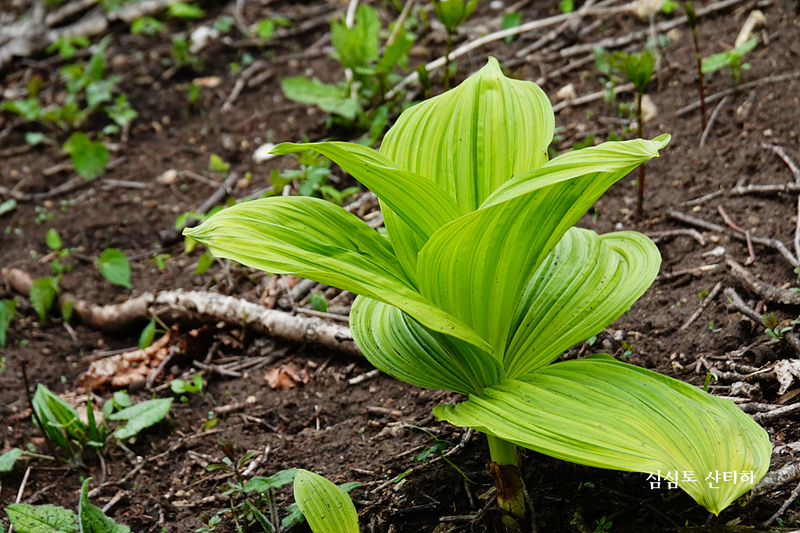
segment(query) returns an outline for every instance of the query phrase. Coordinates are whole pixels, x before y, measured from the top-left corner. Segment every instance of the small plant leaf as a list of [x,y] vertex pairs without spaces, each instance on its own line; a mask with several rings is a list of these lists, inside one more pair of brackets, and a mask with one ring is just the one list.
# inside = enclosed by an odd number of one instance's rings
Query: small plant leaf
[[355,120],[360,110],[358,101],[350,97],[345,85],[338,86],[324,83],[316,79],[311,80],[303,76],[286,78],[281,81],[281,87],[286,97],[299,103],[315,105],[325,112],[338,115],[350,121]]
[[228,163],[217,154],[211,154],[209,158],[209,169],[211,172],[222,173],[222,174],[227,173],[230,169],[231,165]]
[[15,210],[17,206],[17,201],[13,198],[0,203],[0,216]]
[[356,69],[360,67],[366,67],[370,62],[378,59],[379,49],[378,35],[380,30],[380,21],[376,9],[366,5],[360,4],[356,13],[355,22],[351,28],[347,27],[343,19],[331,21],[331,41],[336,51],[336,56],[345,68]]
[[[505,15],[502,20],[501,25],[501,30],[504,30],[517,27],[521,24],[522,20],[522,14],[519,12],[513,12]],[[505,38],[505,42],[510,42],[514,40],[514,36],[509,36]]]
[[15,312],[17,305],[17,301],[13,299],[4,299],[0,301],[0,348],[5,348],[7,340],[6,334],[9,326],[14,317]]
[[313,533],[358,533],[359,529],[357,512],[350,498],[346,492],[323,477],[307,470],[299,469],[295,477],[294,490],[295,501],[305,517]]
[[79,507],[79,515],[80,533],[130,533],[130,528],[117,523],[105,515],[101,509],[89,503],[88,498],[88,486],[91,479],[90,477],[83,482]]
[[213,265],[214,261],[214,256],[207,250],[198,260],[197,265],[194,271],[194,275],[199,275],[204,273]]
[[137,434],[144,429],[156,424],[165,418],[171,407],[173,399],[171,397],[166,399],[156,399],[144,401],[111,414],[108,419],[114,421],[119,421],[126,420],[127,424],[117,429],[114,433],[114,437],[119,440],[123,440],[131,437]]
[[53,505],[44,505],[36,506],[20,503],[7,506],[6,512],[12,525],[18,533],[77,533],[81,532],[78,516],[72,511]]
[[48,247],[52,250],[58,250],[62,248],[62,241],[60,236],[56,229],[50,228],[46,235],[46,243]]
[[108,151],[102,142],[93,142],[84,134],[80,132],[74,132],[64,144],[62,148],[65,152],[69,154],[73,165],[77,173],[87,180],[91,180],[104,173],[108,160]]
[[156,329],[156,322],[155,318],[151,318],[150,322],[145,327],[142,331],[140,335],[138,343],[139,349],[144,349],[149,347],[153,342],[155,337]]
[[36,279],[31,286],[29,297],[34,308],[38,315],[41,322],[46,320],[54,302],[58,291],[58,282],[56,278],[47,277]]
[[168,15],[173,18],[190,19],[197,19],[205,17],[205,11],[196,5],[183,2],[178,2],[169,6],[168,11]]
[[13,467],[18,458],[22,455],[22,450],[19,448],[14,448],[0,455],[0,472],[6,472],[10,471]]
[[38,132],[25,132],[25,139],[26,143],[32,146],[36,146],[44,141],[45,137],[44,133]]
[[77,412],[74,408],[52,392],[43,385],[39,384],[32,399],[32,403],[36,416],[43,426],[42,429],[48,438],[64,451],[72,453],[72,448],[69,442],[70,438],[80,443],[86,441],[87,428],[81,421]]
[[98,265],[101,274],[110,282],[115,285],[121,286],[129,289],[132,288],[130,280],[131,273],[129,261],[123,252],[114,248],[108,248],[103,251],[99,260]]
[[252,492],[265,493],[271,489],[277,489],[286,485],[294,481],[298,470],[294,468],[284,470],[280,471],[268,477],[254,477],[248,480],[244,487],[244,492]]

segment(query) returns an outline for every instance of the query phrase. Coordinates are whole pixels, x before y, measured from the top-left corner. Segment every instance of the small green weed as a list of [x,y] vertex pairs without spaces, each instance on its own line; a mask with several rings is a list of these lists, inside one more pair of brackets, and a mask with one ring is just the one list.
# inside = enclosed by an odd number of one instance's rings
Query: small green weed
[[11,524],[18,533],[44,533],[51,532],[74,533],[82,532],[103,533],[130,533],[130,528],[117,523],[105,515],[101,509],[89,503],[88,496],[88,486],[93,478],[88,478],[83,482],[77,514],[70,510],[53,505],[41,505],[37,506],[21,503],[9,505],[5,510]]

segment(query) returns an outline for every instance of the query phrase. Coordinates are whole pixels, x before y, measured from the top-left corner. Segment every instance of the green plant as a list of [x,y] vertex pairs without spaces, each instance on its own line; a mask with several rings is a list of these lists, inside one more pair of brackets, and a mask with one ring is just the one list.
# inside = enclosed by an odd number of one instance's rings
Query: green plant
[[775,317],[774,313],[769,313],[766,315],[762,316],[762,323],[768,336],[773,340],[781,340],[786,334],[792,330],[792,326],[782,326],[777,317]]
[[8,328],[14,317],[17,305],[17,301],[13,299],[4,299],[0,301],[0,348],[5,348],[7,340],[6,336]]
[[595,529],[594,533],[604,533],[610,531],[613,524],[612,520],[608,520],[604,515],[600,519],[595,521]]
[[[612,57],[612,66],[624,73],[633,84],[636,92],[635,114],[637,127],[636,135],[640,138],[644,138],[643,132],[642,99],[646,88],[652,76],[655,62],[653,54],[649,51],[638,53],[617,52]],[[643,162],[638,169],[639,174],[637,202],[635,216],[637,224],[641,219],[643,211],[643,203],[645,183],[645,166]]]
[[[86,421],[82,420],[75,409],[40,383],[32,399],[35,422],[51,442],[66,454],[66,458],[73,463],[82,464],[85,453],[91,449],[103,454],[108,444],[108,438],[112,432],[105,422],[97,423],[91,401],[87,402]],[[105,420],[125,423],[117,427],[113,432],[113,437],[118,440],[129,438],[137,434],[142,430],[163,420],[171,407],[172,399],[157,399],[149,400],[133,405],[126,393],[117,393],[104,405],[103,412]]]
[[69,60],[73,58],[78,48],[87,48],[90,44],[90,40],[84,36],[69,36],[61,35],[49,46],[47,47],[46,52],[51,53],[58,51],[59,55],[64,59]]
[[755,48],[759,41],[759,37],[754,37],[737,47],[720,53],[714,54],[702,60],[701,73],[706,74],[725,68],[728,68],[732,76],[735,85],[738,86],[742,80],[742,71],[750,68],[749,63],[741,63],[741,59]]
[[446,33],[446,40],[445,63],[443,71],[443,82],[445,91],[450,89],[451,68],[450,67],[450,56],[452,49],[452,37],[456,30],[471,14],[477,6],[479,0],[433,0],[433,6],[437,17],[445,27]]
[[97,265],[100,272],[108,281],[115,285],[121,286],[129,289],[132,288],[130,280],[131,273],[129,261],[123,252],[114,248],[107,248],[102,252]]
[[203,380],[201,374],[194,374],[191,382],[179,379],[175,379],[170,382],[170,388],[172,392],[179,395],[186,394],[194,394],[201,395],[203,390]]
[[349,74],[348,80],[337,84],[329,84],[302,76],[283,79],[281,83],[282,89],[287,98],[302,103],[315,105],[331,115],[332,119],[347,126],[354,126],[370,132],[370,141],[374,143],[387,127],[389,116],[400,104],[385,101],[385,95],[388,87],[395,79],[394,68],[407,62],[407,53],[416,38],[402,26],[385,42],[382,55],[379,38],[381,24],[376,9],[363,4],[358,7],[353,26],[348,28],[343,18],[331,21],[331,38],[335,51],[335,57]]
[[134,19],[131,23],[130,28],[131,33],[135,35],[139,35],[141,34],[149,36],[153,36],[159,33],[165,29],[165,24],[157,19],[146,16]]
[[314,150],[329,157],[379,197],[389,238],[380,235],[357,217],[327,202],[307,197],[275,197],[243,203],[220,212],[186,233],[207,246],[213,253],[270,272],[302,276],[359,294],[352,308],[350,322],[354,339],[372,364],[398,379],[427,388],[449,390],[469,395],[468,401],[434,408],[437,418],[487,433],[497,486],[514,488],[498,491],[500,505],[519,517],[526,512],[515,447],[520,446],[575,463],[629,471],[754,471],[752,483],[725,484],[711,491],[703,482],[681,482],[681,487],[700,504],[717,514],[767,472],[771,447],[765,431],[730,402],[709,395],[688,384],[615,360],[606,354],[552,364],[565,349],[602,331],[644,292],[658,273],[660,258],[657,247],[645,236],[631,231],[602,235],[572,227],[603,192],[669,143],[669,136],[606,143],[546,160],[554,128],[553,111],[546,96],[535,84],[507,79],[493,58],[489,64],[455,89],[406,110],[383,140],[380,153],[353,143],[282,144],[274,153]]
[[304,152],[293,156],[300,165],[300,170],[287,170],[279,171],[274,168],[271,177],[272,195],[280,195],[285,185],[293,181],[300,195],[325,199],[341,206],[347,198],[360,191],[359,187],[348,187],[341,191],[328,184],[331,173],[330,161],[319,155],[311,152]]
[[179,36],[173,36],[172,41],[172,46],[171,51],[175,65],[179,68],[188,67],[197,72],[202,71],[204,63],[203,58],[195,54],[190,51],[190,43],[186,38]]
[[74,132],[61,147],[66,153],[70,155],[71,161],[77,173],[87,180],[91,180],[103,174],[107,165],[109,152],[102,142],[97,142],[91,141],[83,132]]
[[130,533],[130,527],[118,524],[106,516],[101,509],[89,503],[88,496],[88,486],[93,478],[88,478],[83,482],[77,514],[67,509],[53,505],[41,505],[37,506],[21,503],[10,504],[6,509],[6,513],[12,526],[19,533]]
[[707,124],[705,104],[705,98],[704,75],[702,64],[703,58],[700,50],[698,34],[698,19],[692,0],[686,0],[685,5],[685,11],[688,23],[690,27],[692,35],[695,51],[696,64],[698,76],[698,84],[701,118],[701,134],[706,128]]
[[346,491],[319,475],[299,468],[295,473],[293,490],[296,503],[308,522],[313,533],[359,533],[358,516],[354,506]]
[[[223,463],[209,465],[207,469],[211,471],[220,470],[233,474],[234,479],[227,482],[223,488],[222,495],[229,499],[229,508],[216,514],[219,518],[228,513],[233,521],[237,531],[249,531],[255,524],[268,533],[280,531],[284,525],[279,520],[275,491],[294,480],[296,469],[289,469],[281,471],[269,477],[254,477],[245,481],[241,471],[257,452],[249,451],[240,457],[236,457],[236,451],[231,441],[221,441],[219,447],[224,454]],[[206,521],[206,527],[210,526],[211,518]],[[214,525],[219,522],[218,518]]]
[[[17,114],[26,122],[38,122],[48,126],[64,129],[76,129],[92,114],[97,111],[104,111],[113,123],[106,126],[103,130],[103,134],[116,134],[136,117],[136,112],[130,106],[125,95],[121,93],[114,99],[114,93],[119,92],[118,85],[121,80],[120,76],[107,76],[105,66],[105,53],[111,38],[106,36],[97,46],[87,62],[63,65],[58,71],[67,92],[62,103],[54,103],[44,106],[37,95],[42,82],[41,77],[36,76],[26,84],[28,98],[5,101],[0,104],[0,109]],[[58,42],[62,55],[66,47],[82,43],[81,39],[66,38],[62,42]],[[100,149],[87,145],[88,140],[85,136],[80,141],[69,139],[74,142],[82,142],[85,148],[91,148],[97,153]],[[65,145],[65,150],[75,159],[74,153]],[[76,149],[79,154],[82,147],[77,145]]]
[[31,303],[39,318],[40,322],[45,322],[55,301],[59,291],[59,284],[60,280],[57,275],[56,277],[47,277],[34,280],[30,290],[29,297]]

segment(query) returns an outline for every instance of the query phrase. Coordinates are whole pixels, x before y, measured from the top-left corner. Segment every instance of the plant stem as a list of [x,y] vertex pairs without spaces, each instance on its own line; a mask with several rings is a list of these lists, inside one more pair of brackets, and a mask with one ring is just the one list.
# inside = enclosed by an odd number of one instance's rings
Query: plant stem
[[488,466],[494,479],[497,491],[497,501],[499,506],[510,513],[510,517],[504,517],[504,523],[512,532],[520,529],[519,521],[525,518],[526,506],[523,483],[518,465],[515,445],[509,442],[487,434],[492,462]]
[[[638,224],[642,217],[643,211],[643,203],[645,180],[645,165],[644,163],[639,166],[638,192],[637,205],[635,217],[635,223]],[[642,92],[637,91],[636,111],[637,127],[637,135],[639,139],[643,138],[642,102],[643,94]]]
[[698,73],[700,105],[702,125],[702,131],[705,131],[707,124],[705,103],[704,75],[702,71],[702,56],[700,51],[697,30],[694,26],[691,31],[694,43],[696,55],[697,69]]
[[446,47],[444,69],[443,76],[444,90],[447,91],[450,89],[450,56],[452,49],[452,32],[448,30],[446,40]]

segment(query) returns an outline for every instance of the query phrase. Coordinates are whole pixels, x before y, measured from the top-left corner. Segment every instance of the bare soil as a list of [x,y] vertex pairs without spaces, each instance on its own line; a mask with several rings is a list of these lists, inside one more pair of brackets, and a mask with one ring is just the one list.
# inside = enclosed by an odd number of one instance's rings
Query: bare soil
[[[222,459],[219,440],[231,439],[238,449],[262,452],[253,475],[268,475],[292,466],[312,469],[337,482],[361,481],[353,492],[364,531],[445,532],[449,522],[460,531],[501,531],[500,514],[480,498],[490,487],[487,446],[481,436],[439,422],[430,415],[432,406],[458,400],[457,395],[420,389],[381,375],[352,385],[348,381],[373,369],[365,359],[328,348],[268,338],[234,324],[210,324],[197,354],[173,361],[149,388],[138,382],[128,387],[135,400],[173,396],[162,384],[197,372],[192,358],[214,365],[274,355],[269,366],[243,371],[238,378],[203,370],[207,396],[176,401],[167,421],[145,431],[124,448],[112,446],[103,464],[93,459],[81,468],[33,459],[20,501],[76,507],[81,479],[94,477],[94,502],[101,507],[118,495],[108,514],[138,532],[186,532],[201,527],[200,515],[212,515],[229,504],[219,493],[227,478],[205,467]],[[799,357],[789,334],[777,341],[718,295],[688,328],[681,328],[717,284],[737,291],[749,306],[789,327],[799,310],[760,295],[725,263],[731,257],[755,277],[785,290],[799,285],[791,263],[774,248],[753,241],[752,250],[721,217],[720,208],[753,238],[777,239],[793,251],[798,212],[797,192],[737,196],[729,191],[737,185],[794,183],[797,177],[769,145],[778,145],[799,163],[800,79],[773,79],[800,68],[800,26],[795,1],[741,1],[701,19],[700,34],[704,56],[731,47],[748,14],[757,7],[767,17],[739,89],[719,108],[702,149],[700,112],[676,113],[698,99],[693,42],[687,25],[678,25],[662,55],[660,74],[647,90],[658,112],[645,126],[646,137],[669,132],[673,140],[660,158],[647,164],[644,220],[634,225],[635,173],[614,186],[579,223],[600,232],[633,228],[656,237],[663,259],[660,276],[643,298],[593,342],[572,348],[564,359],[605,351],[630,362],[702,386],[710,367],[732,361],[770,370],[778,360]],[[273,305],[296,280],[287,278],[271,285],[269,276],[218,262],[204,274],[193,274],[202,250],[186,255],[181,240],[165,238],[179,214],[196,208],[214,192],[223,177],[207,172],[210,153],[221,155],[239,176],[252,172],[252,182],[240,182],[230,196],[240,198],[268,186],[271,170],[295,167],[288,157],[256,164],[251,155],[261,143],[332,137],[351,141],[359,132],[329,127],[324,112],[286,100],[279,87],[282,78],[308,72],[330,82],[344,78],[338,63],[327,55],[327,23],[260,48],[247,45],[236,30],[203,50],[204,69],[171,69],[169,40],[133,35],[119,22],[110,27],[109,72],[117,75],[138,114],[124,143],[115,136],[111,159],[122,159],[101,178],[51,198],[20,202],[15,210],[0,217],[0,267],[20,269],[35,278],[51,275],[45,233],[55,227],[72,254],[65,260],[72,268],[62,279],[61,291],[95,304],[120,303],[150,290],[200,289],[234,295],[256,302],[272,295]],[[712,516],[681,491],[652,490],[646,476],[577,466],[525,451],[521,463],[540,531],[591,532],[602,517],[612,521],[611,531],[789,531],[797,528],[800,510],[796,501],[783,512],[781,521],[762,527],[795,489],[792,483]],[[31,421],[22,379],[23,363],[33,385],[40,382],[60,394],[84,392],[75,384],[91,360],[111,350],[135,347],[143,322],[114,335],[54,317],[41,325],[28,300],[6,281],[0,285],[0,299],[16,298],[19,314],[10,325],[0,376],[0,451],[31,445],[42,454],[49,450]],[[553,101],[560,88],[572,84],[578,96],[604,90],[592,60],[559,75],[556,70],[588,56],[560,57],[570,47],[648,29],[648,23],[630,15],[616,15],[582,37],[578,32],[597,18],[587,18],[524,61],[514,54],[543,35],[542,30],[480,48],[458,60],[458,80],[475,71],[493,54],[516,77],[531,80],[544,76],[543,88]],[[20,123],[14,115],[0,114],[0,186],[24,194],[46,193],[76,176],[69,164],[55,174],[46,170],[69,160],[59,148],[69,134]],[[586,140],[604,142],[612,131],[622,138],[629,115],[617,108],[634,97],[624,92],[609,106],[600,99],[584,105],[569,105],[557,113],[557,152]],[[62,62],[43,54],[16,60],[3,71],[2,89],[18,88],[35,73],[44,77],[44,90],[55,85]],[[237,80],[229,65],[247,52],[268,62],[274,74],[255,88],[245,88],[229,111],[220,110]],[[735,381],[710,381],[712,393],[772,404],[793,404],[800,388],[793,383],[782,396],[774,374],[746,397]],[[97,271],[95,260],[108,246],[122,249],[131,260],[133,290],[112,286]],[[307,20],[318,6],[276,2],[246,3],[244,15],[248,25],[270,15]],[[503,11],[484,2],[463,27],[460,43],[498,29]],[[0,508],[16,501],[27,470],[23,460],[0,478]],[[290,365],[310,378],[287,391],[271,389],[264,378],[270,369]],[[441,56],[444,33],[435,27],[420,36],[411,65]],[[789,416],[765,425],[775,446],[798,441],[800,425]],[[434,443],[429,434],[461,446],[445,460],[416,461],[414,456]],[[555,0],[520,3],[524,22],[559,14]],[[187,103],[188,82],[217,75],[218,87],[202,90],[198,104]],[[707,96],[733,87],[731,75],[723,70],[706,77]],[[24,132],[43,131],[57,142],[25,150]],[[675,219],[672,210],[722,226],[709,231]],[[234,4],[209,4],[206,21],[233,11]],[[168,21],[168,32],[185,31],[204,22]],[[775,455],[772,469],[798,459],[790,452]],[[389,3],[379,5],[385,21],[397,18],[397,10]],[[213,415],[215,405],[244,404],[232,413]],[[6,13],[21,15],[28,5],[7,1]],[[201,326],[193,323],[176,326],[176,337]],[[180,172],[173,183],[158,178],[171,168]],[[170,254],[161,270],[151,258],[158,253]],[[225,519],[216,530],[235,531],[232,521]],[[204,430],[210,414],[221,419],[212,429]],[[628,50],[642,50],[644,40],[634,40]],[[684,203],[720,191],[719,196],[689,204]],[[656,15],[656,24],[681,15]],[[341,187],[352,183],[337,169]],[[108,399],[112,387],[93,391]],[[415,468],[399,482],[391,481],[410,468]],[[102,129],[90,121],[85,131]],[[189,170],[212,181],[195,179]]]

